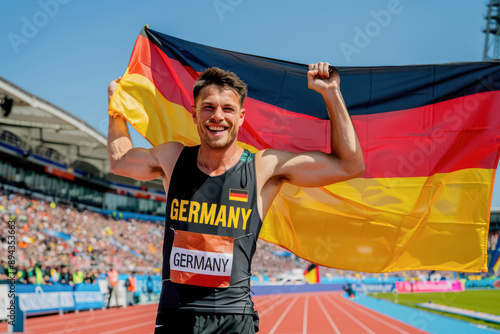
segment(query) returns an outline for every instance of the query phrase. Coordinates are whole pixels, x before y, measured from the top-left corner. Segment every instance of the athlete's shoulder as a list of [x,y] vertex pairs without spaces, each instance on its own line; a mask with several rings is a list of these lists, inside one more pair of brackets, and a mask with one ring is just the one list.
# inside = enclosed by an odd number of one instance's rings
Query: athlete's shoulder
[[173,150],[178,149],[182,150],[185,146],[186,147],[185,145],[179,142],[174,141],[170,141],[158,145],[154,147],[156,148],[164,150]]
[[278,157],[281,151],[274,149],[263,149],[265,150],[258,151],[255,155],[255,161],[256,171],[258,175],[262,176],[267,179],[267,178],[272,176],[279,160]]
[[166,142],[158,145],[152,148],[152,149],[156,155],[161,156],[169,156],[169,157],[173,156],[177,156],[181,153],[185,146],[181,143],[172,141],[170,142]]
[[168,142],[157,145],[151,149],[158,160],[166,176],[170,177],[170,176],[177,161],[181,153],[185,147],[182,143],[176,142]]
[[270,149],[266,149],[259,151],[255,154],[255,158],[257,163],[263,163],[268,165],[278,161],[279,156],[284,152],[276,149],[274,149],[268,148]]

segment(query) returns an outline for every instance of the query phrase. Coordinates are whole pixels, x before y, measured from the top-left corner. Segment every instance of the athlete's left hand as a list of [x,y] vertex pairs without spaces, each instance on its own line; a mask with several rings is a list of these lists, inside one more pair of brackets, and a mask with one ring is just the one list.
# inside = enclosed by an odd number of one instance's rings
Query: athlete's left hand
[[122,77],[117,78],[117,79],[110,82],[108,88],[108,104],[118,85],[122,79]]
[[327,91],[334,90],[338,90],[340,86],[340,77],[336,69],[330,72],[330,64],[327,62],[320,62],[315,64],[309,64],[308,79],[308,87],[316,91],[321,94],[325,94]]

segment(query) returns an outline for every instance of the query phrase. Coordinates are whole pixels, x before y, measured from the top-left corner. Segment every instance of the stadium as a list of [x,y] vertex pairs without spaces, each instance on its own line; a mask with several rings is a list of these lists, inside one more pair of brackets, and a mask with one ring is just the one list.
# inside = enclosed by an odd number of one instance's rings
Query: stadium
[[[24,302],[28,325],[34,315],[96,310],[114,306],[129,307],[149,307],[159,299],[161,262],[159,250],[162,244],[165,203],[165,195],[160,182],[141,182],[110,174],[106,146],[106,138],[80,119],[2,78],[0,84],[3,116],[0,120],[0,164],[2,229],[7,232],[9,221],[15,221],[16,251],[16,272],[19,296],[28,300],[35,291],[44,294],[74,290],[75,302],[56,302],[49,307],[42,298],[35,302]],[[311,291],[323,291],[315,283],[321,282],[326,291],[342,291],[348,283],[353,285],[353,291],[377,293],[391,292],[396,282],[419,282],[461,279],[467,289],[493,289],[494,278],[499,274],[491,264],[489,273],[465,274],[449,272],[419,271],[384,274],[371,274],[318,267],[308,272],[309,263],[274,245],[259,240],[259,246],[253,262],[254,275],[252,281],[255,288],[262,288],[264,293]],[[492,209],[491,214],[488,251],[492,260],[498,261],[498,242],[500,226],[500,209]],[[117,300],[109,298],[107,272],[112,263],[120,274]],[[8,250],[5,245],[2,250],[2,279],[6,281],[9,273]],[[131,297],[128,281],[132,274],[138,279]],[[80,302],[77,296],[84,291],[87,297]],[[3,299],[1,305],[7,305],[8,299]],[[8,245],[5,235],[1,243]],[[9,319],[4,312],[3,320]]]
[[[419,5],[397,1],[353,6],[361,16],[350,14],[331,20],[331,11],[323,10],[307,22],[323,27],[325,34],[301,27],[298,21],[276,16],[289,10],[270,3],[258,8],[262,21],[256,26],[249,2],[216,0],[205,6],[156,4],[159,10],[133,5],[103,3],[101,9],[65,0],[42,0],[18,10],[4,20],[13,58],[26,66],[26,72],[14,61],[0,61],[8,65],[0,72],[0,215],[2,226],[0,257],[0,333],[152,333],[160,327],[169,332],[174,324],[157,320],[168,285],[189,285],[223,292],[228,287],[240,289],[249,309],[258,311],[258,333],[500,333],[500,212],[493,188],[500,148],[500,98],[498,60],[500,45],[500,0],[487,1],[483,62],[468,61],[446,44],[450,54],[425,41],[393,35],[405,20],[409,26]],[[110,160],[107,127],[104,105],[95,103],[98,83],[123,71],[132,41],[121,37],[138,37],[124,75],[108,107],[109,115],[122,117],[153,146],[173,141],[194,147],[201,136],[192,121],[196,99],[191,94],[196,79],[209,65],[234,70],[248,86],[245,120],[236,139],[238,147],[253,153],[269,148],[296,153],[319,151],[335,156],[331,110],[307,86],[309,54],[345,57],[327,71],[342,76],[342,93],[359,142],[367,170],[354,177],[321,187],[284,184],[270,208],[260,234],[245,285],[235,287],[231,271],[222,285],[211,286],[206,267],[226,268],[226,251],[190,248],[194,242],[185,242],[186,250],[166,263],[163,246],[168,233],[179,234],[180,221],[203,227],[180,229],[183,238],[210,225],[239,228],[246,233],[232,240],[253,236],[245,228],[250,212],[237,205],[254,201],[248,192],[247,164],[236,189],[228,187],[229,199],[210,200],[209,186],[201,196],[187,195],[167,209],[167,195],[162,180],[142,181],[120,176]],[[162,267],[189,263],[194,256],[196,284],[184,276],[162,275]],[[416,60],[397,59],[376,45],[388,37],[399,44],[390,48],[393,54],[407,50],[423,57]],[[305,56],[274,53],[292,35],[293,53],[299,44]],[[443,29],[421,13],[419,17],[442,47],[444,39],[437,37]],[[462,28],[476,31],[463,20],[457,29],[464,38],[459,50],[474,49]],[[194,254],[198,251],[218,253],[212,262],[198,262]],[[236,313],[215,303],[206,317]],[[315,50],[336,23],[334,43]],[[184,314],[174,307],[169,322],[185,322]],[[145,17],[157,27],[173,36],[143,26]],[[211,177],[201,155],[198,171]],[[305,11],[290,1],[289,9],[300,15]],[[276,41],[269,32],[285,27]],[[206,235],[226,238],[225,232],[212,231]],[[205,45],[189,41],[198,34]],[[191,13],[192,21],[173,13]],[[54,97],[68,95],[65,105]],[[426,27],[414,25],[409,30],[424,31]],[[437,3],[429,14],[444,9]],[[143,28],[137,36],[134,30],[138,23]],[[424,45],[415,53],[410,45]],[[250,30],[256,39],[246,41]],[[230,44],[222,43],[227,32]]]

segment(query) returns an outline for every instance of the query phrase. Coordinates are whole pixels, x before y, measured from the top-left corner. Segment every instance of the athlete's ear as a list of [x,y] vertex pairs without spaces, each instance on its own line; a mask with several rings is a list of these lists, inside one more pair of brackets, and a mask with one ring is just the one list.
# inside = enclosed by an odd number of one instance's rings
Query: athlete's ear
[[195,105],[192,105],[192,115],[194,123],[198,123],[197,122],[196,106]]
[[240,112],[239,126],[240,126],[244,123],[245,113],[245,109],[241,109]]

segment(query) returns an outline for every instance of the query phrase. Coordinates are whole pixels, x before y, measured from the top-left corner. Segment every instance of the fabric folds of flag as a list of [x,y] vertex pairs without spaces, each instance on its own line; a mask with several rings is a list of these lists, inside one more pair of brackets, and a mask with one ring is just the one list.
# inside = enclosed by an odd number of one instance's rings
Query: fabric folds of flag
[[[286,184],[275,200],[264,222],[259,238],[282,246],[310,262],[330,267],[367,272],[385,272],[418,269],[451,270],[470,272],[486,270],[489,212],[493,181],[498,160],[500,137],[500,117],[494,113],[500,108],[500,67],[497,61],[430,65],[373,67],[339,67],[342,92],[358,134],[365,157],[366,171],[360,178],[319,188],[300,188]],[[235,72],[248,85],[249,94],[245,104],[246,118],[238,137],[238,145],[254,152],[270,147],[293,152],[314,150],[330,152],[330,130],[328,117],[321,95],[307,88],[307,65],[232,52],[185,41],[144,28],[138,38],[127,70],[110,104],[110,115],[122,114],[134,128],[154,145],[169,141],[178,141],[186,145],[197,145],[199,140],[190,109],[193,104],[192,87],[197,77],[204,69],[214,66]]]
[[321,283],[320,268],[320,267],[315,264],[311,264],[304,272],[305,279],[310,283],[312,284]]

